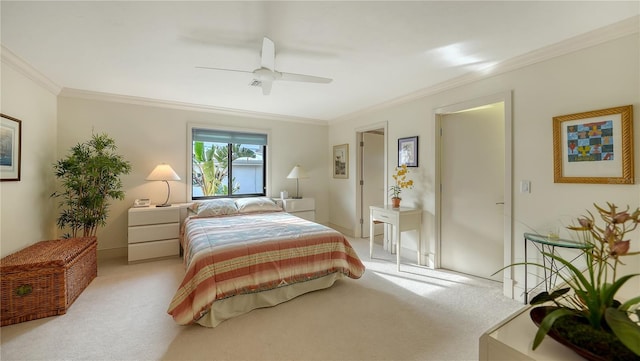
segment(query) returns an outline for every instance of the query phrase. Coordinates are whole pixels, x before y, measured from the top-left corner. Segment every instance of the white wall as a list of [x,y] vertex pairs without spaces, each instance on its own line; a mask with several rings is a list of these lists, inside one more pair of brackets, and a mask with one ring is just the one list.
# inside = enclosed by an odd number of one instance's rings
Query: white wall
[[[411,170],[417,187],[403,192],[403,203],[424,209],[423,250],[432,240],[435,191],[434,109],[506,91],[513,91],[514,190],[521,179],[532,181],[532,194],[514,193],[514,259],[522,258],[522,233],[531,229],[545,230],[580,214],[594,202],[610,201],[620,204],[640,205],[640,185],[553,184],[551,143],[552,139],[551,117],[633,103],[636,122],[634,133],[636,165],[640,156],[640,128],[637,124],[640,112],[640,40],[637,33],[579,51],[429,95],[405,103],[384,107],[328,126],[212,113],[204,110],[197,111],[64,96],[56,99],[54,93],[2,62],[2,112],[23,120],[23,143],[22,182],[0,182],[1,224],[1,254],[5,255],[39,240],[54,237],[57,211],[49,196],[53,190],[52,163],[72,146],[89,138],[92,132],[106,132],[116,140],[120,150],[133,164],[133,173],[123,178],[127,198],[113,205],[107,227],[99,230],[99,249],[126,249],[126,212],[134,198],[149,197],[155,202],[163,201],[165,192],[164,184],[147,182],[143,179],[158,162],[169,162],[185,180],[188,167],[186,153],[186,123],[193,122],[252,128],[271,129],[270,162],[271,172],[270,193],[276,195],[285,188],[291,195],[295,190],[295,182],[285,178],[294,164],[302,164],[312,177],[301,181],[301,193],[316,198],[318,221],[332,223],[352,231],[356,228],[355,143],[355,130],[376,123],[388,121],[388,164],[395,164],[397,138],[416,135],[420,137],[420,168]],[[350,178],[346,180],[331,178],[331,159],[332,145],[350,143]],[[186,201],[186,183],[172,182],[172,202]],[[639,256],[629,260],[622,273],[637,272],[640,268]],[[630,286],[632,295],[640,292],[640,279],[636,278]],[[640,234],[633,235],[632,251],[640,250]],[[636,166],[636,184],[640,182]]]
[[191,169],[187,160],[187,124],[191,123],[268,130],[270,135],[268,148],[269,174],[268,193],[278,198],[281,190],[286,190],[291,194],[295,194],[295,180],[285,179],[295,164],[303,165],[311,178],[300,180],[300,194],[316,198],[316,217],[319,222],[326,222],[328,218],[328,189],[326,180],[330,171],[328,154],[320,150],[328,149],[328,125],[321,124],[263,119],[170,107],[111,101],[106,97],[76,95],[72,97],[63,92],[58,101],[58,154],[63,157],[70,147],[91,137],[92,132],[106,133],[116,141],[119,153],[132,163],[133,172],[122,177],[126,196],[125,200],[113,202],[106,227],[98,229],[99,250],[120,250],[126,252],[127,240],[127,211],[135,198],[150,198],[152,203],[162,203],[166,196],[166,185],[162,182],[149,182],[144,179],[158,163],[169,163],[183,180],[171,183],[171,203],[187,202],[187,172]]
[[36,242],[55,238],[55,203],[49,196],[54,190],[54,178],[52,165],[56,159],[56,95],[29,77],[15,64],[11,64],[3,57],[1,68],[1,113],[22,120],[22,148],[21,181],[0,182],[0,255],[5,256]]
[[[543,232],[548,228],[566,225],[569,220],[580,215],[594,203],[613,202],[620,205],[640,206],[640,174],[636,166],[636,185],[572,184],[557,184],[553,182],[552,117],[562,115],[632,104],[636,121],[634,132],[636,165],[640,158],[640,126],[636,125],[640,117],[640,40],[636,29],[634,34],[528,66],[476,81],[401,104],[381,108],[349,119],[331,123],[329,131],[329,144],[349,143],[353,149],[356,129],[365,125],[382,121],[389,121],[388,143],[390,171],[396,163],[396,143],[398,138],[418,135],[420,139],[420,169],[412,168],[412,177],[418,183],[414,189],[403,193],[403,204],[422,208],[425,212],[423,227],[423,250],[430,250],[429,243],[434,241],[433,222],[435,195],[435,115],[435,109],[511,90],[513,96],[513,188],[517,190],[519,182],[524,179],[531,181],[531,194],[513,193],[514,222],[513,243],[514,260],[523,260],[522,234],[531,228]],[[351,229],[355,228],[355,184],[353,178],[345,182],[332,181],[330,188],[331,206],[330,221]],[[639,272],[640,268],[640,257],[626,258],[628,264],[621,273]],[[629,294],[640,294],[640,280],[638,276],[626,288]],[[640,229],[633,235],[632,250],[640,251]],[[516,280],[522,283],[522,270],[516,269]],[[352,150],[350,167],[356,166]],[[345,194],[350,195],[351,199],[343,200]]]

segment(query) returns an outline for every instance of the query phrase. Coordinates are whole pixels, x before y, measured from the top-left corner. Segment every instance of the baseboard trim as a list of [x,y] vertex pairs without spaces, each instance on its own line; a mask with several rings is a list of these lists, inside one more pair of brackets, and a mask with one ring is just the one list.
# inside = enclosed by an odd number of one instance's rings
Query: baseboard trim
[[348,237],[352,237],[355,238],[355,234],[354,234],[353,230],[346,228],[342,227],[332,223],[328,223],[327,226],[331,228],[332,228]]
[[98,260],[105,260],[117,258],[126,258],[128,254],[128,248],[126,247],[119,247],[121,248],[102,249],[98,249],[97,254]]

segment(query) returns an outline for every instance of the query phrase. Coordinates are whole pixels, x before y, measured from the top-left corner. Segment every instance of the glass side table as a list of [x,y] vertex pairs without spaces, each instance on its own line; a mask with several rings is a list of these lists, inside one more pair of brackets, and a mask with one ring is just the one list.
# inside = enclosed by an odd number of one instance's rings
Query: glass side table
[[[544,277],[542,281],[535,285],[532,290],[543,284],[545,285],[545,291],[549,292],[554,287],[558,276],[558,272],[566,267],[551,257],[543,255],[544,253],[551,254],[555,254],[556,247],[561,248],[585,250],[593,247],[593,245],[586,244],[554,237],[550,237],[532,233],[524,233],[524,256],[525,260],[524,303],[528,305],[528,297],[529,289],[527,283],[528,276],[527,267],[528,263],[527,252],[527,246],[530,241],[542,255],[544,273]],[[581,256],[581,252],[569,262],[571,263]]]

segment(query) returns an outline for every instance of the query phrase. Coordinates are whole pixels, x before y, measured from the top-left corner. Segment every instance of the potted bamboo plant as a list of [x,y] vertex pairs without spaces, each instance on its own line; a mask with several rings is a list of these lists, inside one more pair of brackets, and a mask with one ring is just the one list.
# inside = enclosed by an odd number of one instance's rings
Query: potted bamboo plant
[[51,196],[60,199],[59,207],[62,209],[57,219],[58,228],[70,230],[64,236],[65,238],[88,237],[96,236],[98,226],[105,226],[111,199],[124,199],[125,194],[122,188],[121,175],[131,173],[131,164],[121,156],[115,153],[116,148],[115,141],[106,134],[94,134],[90,140],[78,144],[71,148],[68,155],[54,164],[55,175],[61,183],[62,190],[54,192]]

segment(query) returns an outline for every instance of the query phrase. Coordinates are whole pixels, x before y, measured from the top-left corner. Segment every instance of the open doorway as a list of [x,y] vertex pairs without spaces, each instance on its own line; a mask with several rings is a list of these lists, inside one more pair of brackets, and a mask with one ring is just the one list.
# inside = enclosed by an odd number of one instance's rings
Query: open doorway
[[[373,205],[384,205],[386,197],[386,156],[387,152],[386,129],[386,122],[373,125],[365,129],[359,129],[356,133],[358,147],[357,154],[357,176],[356,180],[357,184],[357,219],[359,219],[359,227],[356,227],[356,237],[361,237],[365,238],[369,237],[369,207]],[[383,234],[383,229],[382,225],[377,225],[374,232],[377,234]]]

